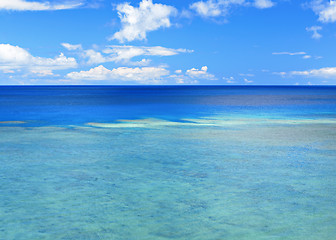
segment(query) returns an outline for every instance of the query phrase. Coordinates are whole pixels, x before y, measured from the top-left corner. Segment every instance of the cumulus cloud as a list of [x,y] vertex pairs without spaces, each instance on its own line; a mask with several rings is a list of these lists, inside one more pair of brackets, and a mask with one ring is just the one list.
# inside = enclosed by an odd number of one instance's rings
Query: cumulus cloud
[[216,77],[214,75],[207,72],[208,69],[207,66],[203,66],[200,70],[195,68],[192,68],[186,71],[186,75],[187,75],[192,78],[199,79],[212,80],[216,80]]
[[257,8],[263,9],[273,7],[275,4],[270,0],[255,0],[251,1],[245,0],[208,0],[206,1],[198,1],[191,4],[190,7],[193,10],[199,15],[203,17],[211,17],[226,16],[229,12],[232,7],[239,6],[253,6]]
[[207,73],[207,67],[203,67],[199,70],[194,68],[188,70],[184,73],[180,69],[175,71],[174,74],[170,75],[170,71],[165,67],[161,66],[155,67],[137,67],[133,68],[129,67],[122,67],[110,69],[107,68],[102,65],[86,71],[74,72],[68,73],[66,77],[69,79],[77,81],[87,80],[93,81],[98,80],[102,81],[117,82],[127,81],[128,82],[134,82],[144,84],[153,84],[172,83],[171,80],[178,84],[196,84],[200,80],[216,80],[215,76],[211,74]]
[[59,56],[53,58],[49,58],[37,57],[32,55],[26,50],[18,46],[14,46],[9,44],[0,44],[0,70],[5,71],[3,72],[10,71],[21,69],[26,69],[32,73],[39,75],[52,75],[52,70],[67,69],[77,67],[77,63],[75,59],[66,57],[62,52]]
[[336,67],[327,67],[325,68],[315,69],[303,71],[294,71],[290,72],[290,74],[295,75],[305,76],[310,77],[327,78],[329,78],[336,79]]
[[99,80],[120,81],[118,80],[125,81],[133,81],[141,83],[146,84],[160,83],[163,77],[169,75],[169,71],[162,67],[146,67],[138,68],[140,67],[133,68],[123,67],[115,68],[111,70],[104,67],[104,66],[100,65],[87,71],[73,72],[67,74],[67,77],[74,80]]
[[43,2],[32,1],[18,0],[0,0],[0,10],[5,10],[26,11],[37,11],[54,10],[58,10],[71,9],[76,8],[82,5],[82,3],[77,1],[78,2],[70,2],[68,1],[62,4],[51,4],[47,1]]
[[315,0],[311,2],[311,7],[315,13],[316,13],[319,17],[318,21],[326,23],[331,22],[336,22],[336,1],[332,0],[328,1],[324,0]]
[[110,39],[111,40],[115,39],[122,43],[126,41],[141,40],[146,39],[147,32],[153,31],[162,28],[166,27],[167,28],[171,26],[170,17],[176,14],[177,10],[173,7],[168,5],[160,4],[153,4],[152,0],[142,0],[140,3],[138,8],[134,7],[127,3],[118,4],[117,7],[118,14],[121,21],[122,27],[120,31],[115,33]]
[[321,26],[311,26],[313,27],[308,27],[307,26],[306,31],[314,33],[312,34],[312,38],[314,39],[319,39],[323,36],[319,33],[317,32],[323,29],[322,28]]

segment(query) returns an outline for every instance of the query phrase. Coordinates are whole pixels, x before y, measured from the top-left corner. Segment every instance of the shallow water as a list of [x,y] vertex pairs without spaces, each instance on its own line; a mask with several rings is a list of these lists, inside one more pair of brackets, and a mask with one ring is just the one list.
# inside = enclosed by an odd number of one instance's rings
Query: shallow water
[[336,235],[336,88],[249,88],[195,87],[187,88],[99,87],[46,88],[36,87],[32,88],[0,88],[0,149],[0,239],[200,239],[334,239]]

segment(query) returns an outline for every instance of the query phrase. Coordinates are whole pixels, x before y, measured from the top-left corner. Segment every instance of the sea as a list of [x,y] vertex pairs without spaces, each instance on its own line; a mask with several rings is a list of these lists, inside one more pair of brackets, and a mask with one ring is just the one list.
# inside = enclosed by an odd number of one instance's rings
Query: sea
[[336,87],[303,86],[65,86],[0,86],[0,240],[7,240],[182,240],[316,240],[336,240]]

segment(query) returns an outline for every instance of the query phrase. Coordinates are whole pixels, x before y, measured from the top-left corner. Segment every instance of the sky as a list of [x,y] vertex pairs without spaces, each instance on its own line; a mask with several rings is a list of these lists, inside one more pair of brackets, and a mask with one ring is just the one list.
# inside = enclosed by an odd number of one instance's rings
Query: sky
[[107,0],[0,0],[0,85],[100,85],[127,85],[131,84],[180,85],[336,85],[336,1],[332,0],[162,0],[143,0],[139,1]]

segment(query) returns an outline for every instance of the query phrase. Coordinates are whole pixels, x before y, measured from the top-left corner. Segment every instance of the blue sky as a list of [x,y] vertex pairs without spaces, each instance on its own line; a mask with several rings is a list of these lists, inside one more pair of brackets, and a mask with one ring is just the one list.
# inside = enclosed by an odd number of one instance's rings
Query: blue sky
[[308,0],[304,1],[290,0],[162,0],[122,1],[92,0],[56,1],[0,0],[0,85],[16,84],[176,84],[255,85],[295,85],[336,84],[336,1],[322,0]]

